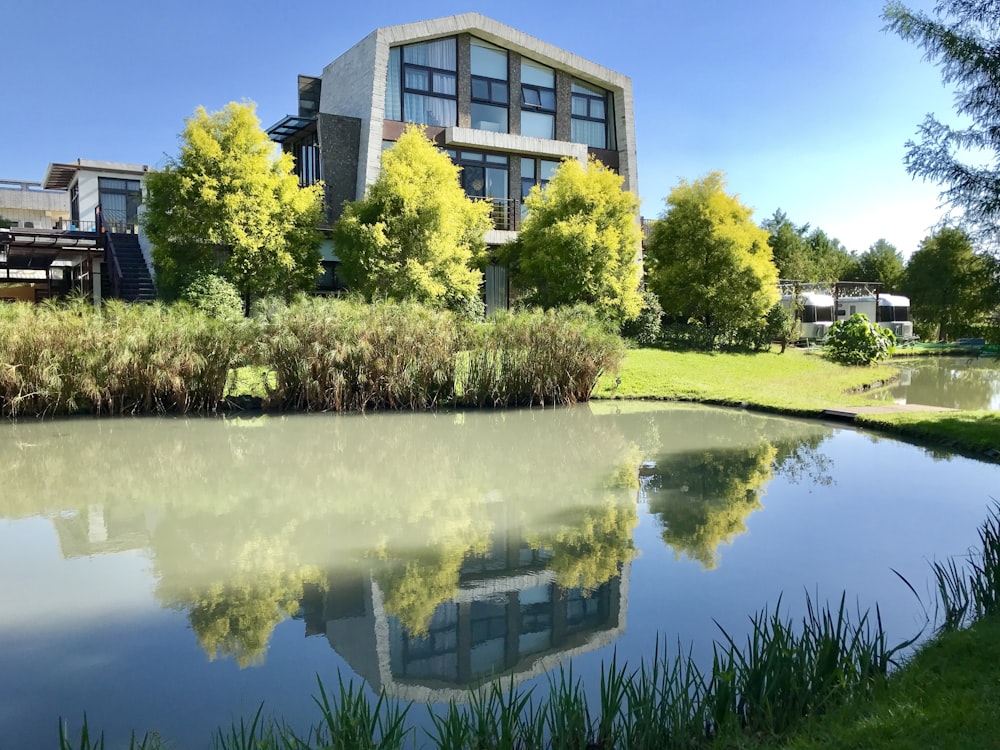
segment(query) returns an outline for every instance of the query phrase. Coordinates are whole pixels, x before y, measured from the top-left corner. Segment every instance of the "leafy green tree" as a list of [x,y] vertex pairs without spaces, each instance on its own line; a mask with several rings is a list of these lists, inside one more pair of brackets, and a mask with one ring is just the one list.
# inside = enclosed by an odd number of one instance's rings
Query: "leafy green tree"
[[772,249],[774,262],[782,279],[806,282],[832,282],[853,277],[856,260],[837,239],[832,238],[819,228],[811,228],[810,224],[795,225],[780,208],[760,225],[769,232],[768,243]]
[[646,251],[648,285],[658,295],[666,315],[690,321],[704,328],[712,345],[733,343],[743,329],[762,326],[766,313],[778,299],[777,284],[778,277],[768,240],[768,233],[750,221],[752,211],[726,192],[722,173],[714,172],[691,183],[683,180],[668,196],[666,214],[654,226]]
[[846,320],[841,320],[834,323],[824,341],[827,356],[834,361],[842,364],[863,366],[870,365],[889,358],[896,338],[891,330],[869,320],[865,314],[856,313]]
[[10,228],[12,225],[12,221],[9,220],[0,215],[0,228]]
[[772,306],[766,315],[764,331],[764,338],[767,343],[778,342],[780,346],[780,353],[784,353],[789,343],[796,341],[798,337],[798,321],[794,313],[785,308],[780,301]]
[[563,161],[545,189],[533,188],[525,202],[528,212],[517,240],[506,248],[502,258],[509,264],[513,284],[525,291],[528,301],[546,308],[583,303],[592,305],[601,317],[619,324],[637,317],[643,305],[639,287],[640,268],[637,262],[641,233],[637,217],[639,201],[635,195],[622,189],[623,178],[592,157],[586,165],[571,159]]
[[919,142],[907,141],[904,163],[911,174],[939,183],[944,188],[940,196],[961,213],[963,222],[980,232],[984,239],[996,240],[1000,232],[1000,98],[996,93],[1000,76],[1000,11],[995,0],[938,0],[932,15],[912,10],[895,0],[886,5],[883,11],[886,28],[923,49],[926,59],[940,66],[944,84],[955,86],[955,113],[971,122],[967,127],[951,127],[929,113],[918,128]]
[[338,256],[342,264],[339,269],[348,285],[370,299],[382,297],[406,299],[462,310],[478,299],[484,275],[478,266],[483,261],[486,231],[491,227],[491,206],[486,202],[469,200],[458,181],[459,168],[427,138],[422,129],[411,125],[392,147],[383,153],[381,173],[364,198],[347,204],[333,234]]
[[812,268],[810,281],[832,282],[853,277],[856,273],[856,259],[843,245],[840,241],[827,235],[823,230],[816,228],[805,238],[811,260]]
[[809,223],[798,226],[791,222],[786,214],[778,208],[771,217],[762,222],[762,228],[769,232],[768,244],[772,249],[773,260],[781,279],[804,281],[813,281],[813,265],[805,238],[809,230]]
[[215,272],[238,288],[247,310],[252,298],[267,295],[285,295],[314,289],[320,268],[318,227],[322,214],[322,185],[300,188],[290,154],[276,155],[275,147],[261,127],[253,103],[231,103],[211,114],[200,106],[186,122],[179,157],[169,158],[164,169],[147,175],[143,227],[152,244],[159,293],[168,299],[175,299],[197,276]]
[[962,229],[946,228],[924,239],[907,264],[903,290],[910,298],[914,318],[936,325],[938,338],[943,339],[954,336],[966,326],[979,321],[997,306],[997,294],[994,279],[994,262],[989,257],[975,252],[968,235]]
[[852,280],[849,276],[846,280],[881,282],[883,292],[894,292],[900,290],[905,272],[903,258],[896,248],[884,239],[880,239],[865,252],[858,256]]

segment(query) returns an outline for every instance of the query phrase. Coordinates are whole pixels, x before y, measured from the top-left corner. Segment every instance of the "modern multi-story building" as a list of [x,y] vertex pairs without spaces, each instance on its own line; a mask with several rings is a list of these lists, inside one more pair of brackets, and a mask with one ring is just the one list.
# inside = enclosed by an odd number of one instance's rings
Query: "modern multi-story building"
[[[586,160],[590,154],[623,176],[625,189],[638,193],[631,81],[628,77],[481,15],[472,13],[377,29],[327,66],[320,77],[299,76],[299,114],[285,117],[269,129],[270,136],[295,156],[302,184],[325,181],[328,222],[338,219],[345,201],[358,199],[379,174],[381,150],[395,142],[410,122],[425,125],[427,134],[462,167],[461,180],[467,195],[492,201],[494,228],[485,239],[493,247],[514,238],[522,217],[522,200],[534,185],[544,186],[562,159]],[[504,305],[508,294],[505,269],[491,265],[486,274],[486,297],[489,308]],[[324,283],[335,286],[335,248],[325,252],[328,273]]]

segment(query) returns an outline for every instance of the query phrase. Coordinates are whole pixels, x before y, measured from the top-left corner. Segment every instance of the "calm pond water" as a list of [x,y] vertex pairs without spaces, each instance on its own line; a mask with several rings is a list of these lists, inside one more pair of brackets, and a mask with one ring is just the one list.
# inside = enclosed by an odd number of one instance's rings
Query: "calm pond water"
[[[892,571],[896,569],[929,599],[928,560],[966,552],[997,491],[1000,467],[945,455],[845,428],[703,407],[627,403],[510,412],[28,422],[0,427],[0,602],[0,748],[54,746],[60,715],[78,727],[84,711],[114,746],[134,730],[158,732],[179,747],[206,747],[215,728],[263,707],[300,728],[315,720],[316,677],[335,686],[338,674],[408,700],[439,704],[492,674],[512,675],[524,688],[547,685],[544,672],[570,659],[594,695],[601,661],[649,658],[659,636],[707,661],[718,623],[741,639],[751,613],[782,598],[790,614],[804,612],[805,594],[872,607],[878,602],[891,641],[912,636],[925,622],[920,604]],[[412,709],[414,722],[426,722],[424,709]]]
[[873,398],[903,404],[916,404],[975,410],[1000,410],[1000,358],[940,357],[924,357],[914,361],[897,360],[892,363],[901,370],[900,380],[890,387],[874,393]]

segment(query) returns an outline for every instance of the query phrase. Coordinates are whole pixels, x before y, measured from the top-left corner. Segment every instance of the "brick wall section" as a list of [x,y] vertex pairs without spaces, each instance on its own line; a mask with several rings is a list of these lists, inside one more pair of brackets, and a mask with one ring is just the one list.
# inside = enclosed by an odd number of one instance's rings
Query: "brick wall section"
[[344,202],[356,199],[356,187],[358,171],[362,124],[361,118],[324,114],[318,116],[318,131],[322,160],[322,176],[325,186],[325,213],[327,222],[331,225],[341,216]]

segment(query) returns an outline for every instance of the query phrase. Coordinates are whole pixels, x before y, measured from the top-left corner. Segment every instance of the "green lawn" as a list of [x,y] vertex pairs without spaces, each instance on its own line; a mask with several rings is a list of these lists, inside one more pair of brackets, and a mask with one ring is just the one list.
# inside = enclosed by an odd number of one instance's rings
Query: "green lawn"
[[860,389],[893,379],[898,371],[890,366],[855,368],[838,365],[813,352],[792,348],[784,353],[737,354],[731,353],[673,352],[655,349],[629,350],[619,374],[621,381],[617,386],[613,375],[602,377],[594,394],[597,398],[634,398],[688,400],[715,403],[739,404],[791,413],[815,414],[827,408],[868,402]]
[[827,715],[810,720],[799,731],[775,744],[763,743],[756,747],[795,750],[819,750],[823,748],[889,748],[903,750],[1000,748],[1000,618],[993,617],[979,621],[967,630],[947,634],[931,642],[889,680],[888,684],[874,700],[860,705],[848,705]]

